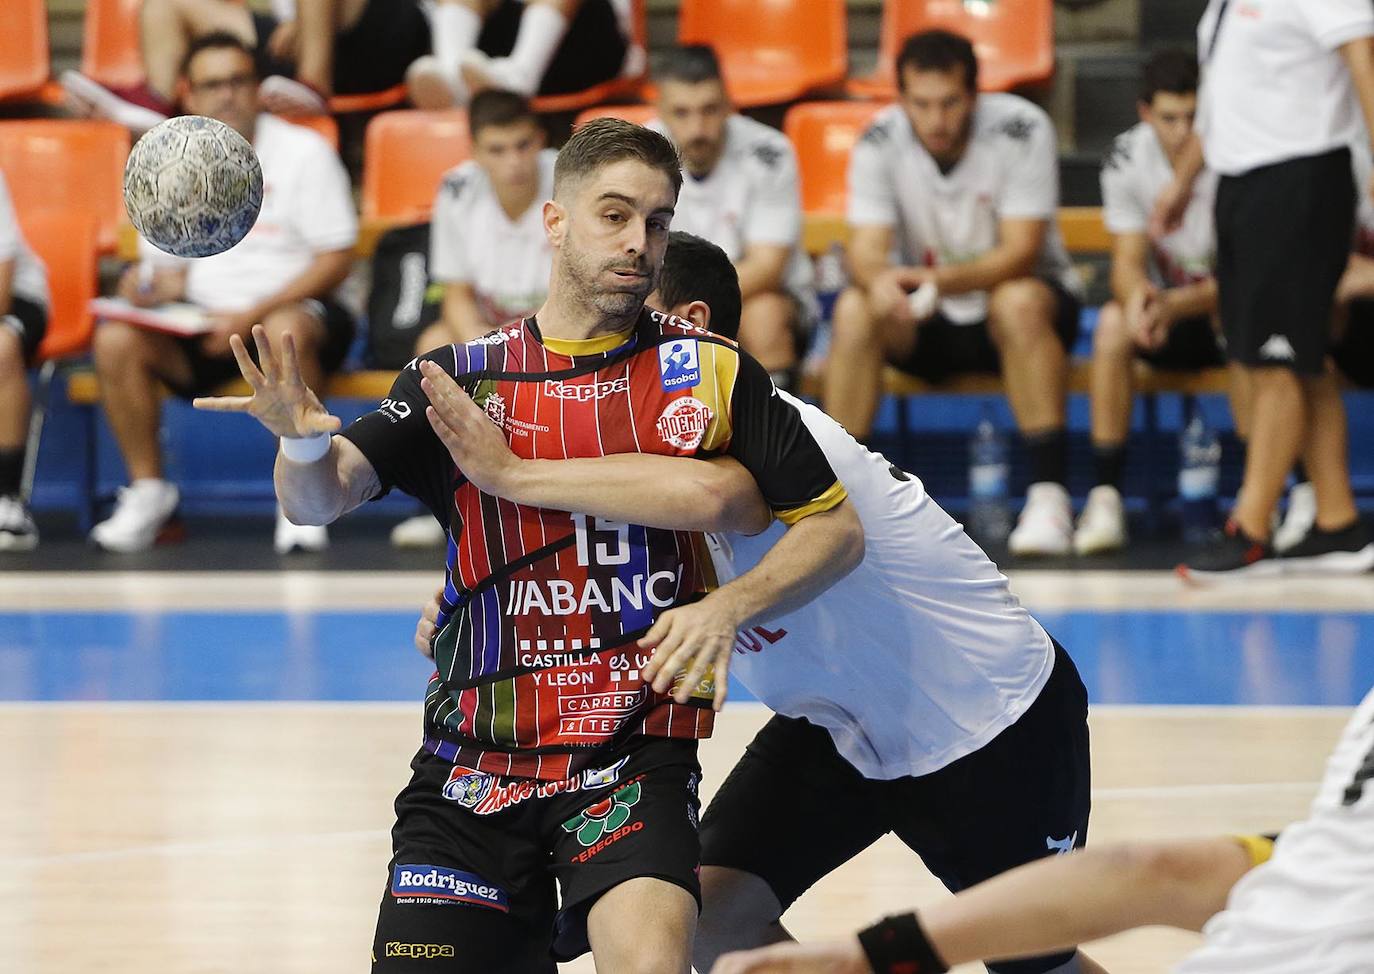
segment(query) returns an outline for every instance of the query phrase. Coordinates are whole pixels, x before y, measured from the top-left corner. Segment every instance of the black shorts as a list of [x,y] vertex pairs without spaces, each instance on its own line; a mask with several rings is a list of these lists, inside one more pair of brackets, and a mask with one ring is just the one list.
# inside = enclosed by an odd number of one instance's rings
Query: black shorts
[[[233,355],[211,356],[204,352],[201,336],[174,339],[186,356],[191,376],[190,382],[183,384],[166,376],[160,376],[175,395],[188,399],[207,394],[224,383],[241,376],[241,372]],[[350,312],[334,300],[327,299],[308,299],[304,302],[324,323],[325,335],[320,351],[321,365],[327,375],[337,371],[347,355],[354,336],[355,322]],[[256,363],[257,353],[255,343],[249,339],[246,344],[252,358]]]
[[[392,857],[374,942],[372,971],[441,974],[555,974],[555,963],[587,952],[586,916],[600,895],[632,878],[651,877],[682,886],[700,902],[697,786],[701,777],[694,741],[637,737],[608,753],[606,764],[561,783],[506,779],[458,768],[421,749],[412,762],[413,778],[397,798]],[[555,882],[561,894],[561,911],[555,893]]]
[[1356,198],[1349,149],[1342,148],[1319,156],[1290,160],[1219,180],[1215,205],[1219,302],[1229,359],[1251,367],[1278,366],[1303,375],[1321,375],[1325,366],[1335,289],[1346,267],[1352,243]]
[[1354,384],[1363,388],[1374,388],[1374,300],[1356,300],[1351,303],[1343,335],[1332,349],[1332,357],[1339,370]]
[[1170,330],[1166,343],[1157,350],[1138,352],[1138,357],[1159,369],[1169,371],[1191,371],[1222,366],[1226,363],[1224,344],[1209,315],[1178,320]]
[[18,334],[26,366],[34,362],[38,348],[46,334],[48,318],[48,310],[39,304],[17,295],[12,295],[9,313],[0,316],[0,328],[6,328]]
[[[775,716],[756,737],[711,802],[702,823],[702,864],[748,871],[767,882],[784,910],[814,883],[889,832],[895,833],[949,889],[956,892],[1024,863],[1085,844],[1091,805],[1086,691],[1070,657],[1056,644],[1054,669],[1040,694],[1019,720],[979,750],[928,775],[883,781],[868,779],[839,755],[828,732],[802,719]],[[1067,955],[989,965],[991,971],[1029,974],[1052,970],[1070,959]]]
[[[350,28],[337,34],[334,46],[334,89],[337,94],[364,94],[385,91],[404,82],[406,71],[413,61],[431,51],[430,23],[416,0],[369,0],[357,22]],[[294,65],[276,60],[267,49],[267,41],[278,25],[277,19],[267,14],[254,13],[253,18],[258,37],[257,59],[260,76],[265,77],[275,74],[294,76]]]
[[[573,18],[568,30],[540,84],[539,95],[555,95],[581,91],[618,77],[624,62],[628,44],[610,0],[586,0]],[[485,21],[477,43],[479,49],[491,57],[507,57],[513,50],[525,4],[519,0],[503,0]]]
[[[938,312],[934,317],[919,326],[917,343],[913,352],[903,360],[890,363],[901,371],[932,383],[940,383],[955,375],[967,373],[1001,373],[1001,361],[999,353],[991,338],[987,320],[964,324],[956,323]],[[1043,282],[1054,292],[1056,299],[1055,330],[1067,353],[1071,351],[1077,340],[1080,328],[1081,301],[1055,280],[1047,279]]]

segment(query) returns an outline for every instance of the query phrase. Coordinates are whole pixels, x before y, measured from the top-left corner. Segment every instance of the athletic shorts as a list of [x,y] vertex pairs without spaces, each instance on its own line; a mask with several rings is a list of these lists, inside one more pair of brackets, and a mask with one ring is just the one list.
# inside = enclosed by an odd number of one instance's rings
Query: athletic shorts
[[[337,94],[364,94],[385,91],[404,82],[407,69],[413,61],[431,52],[430,23],[416,0],[369,0],[358,20],[352,27],[336,35],[334,47],[334,89]],[[267,49],[267,41],[278,25],[277,18],[256,12],[253,17],[258,37],[257,62],[261,77],[277,74],[293,77],[295,73],[294,65],[276,60]]]
[[[900,370],[930,383],[940,383],[955,375],[970,373],[1001,373],[1001,357],[991,338],[987,320],[963,324],[954,322],[938,312],[933,318],[920,325],[915,350],[904,359],[890,363]],[[1056,299],[1054,329],[1067,353],[1076,343],[1080,329],[1081,301],[1056,281],[1049,278],[1043,282],[1054,292]]]
[[1349,149],[1342,148],[1322,155],[1291,160],[1220,179],[1216,195],[1217,260],[1216,277],[1228,358],[1250,367],[1281,366],[1301,375],[1316,376],[1324,372],[1335,290],[1348,262],[1352,239],[1356,201]]
[[[586,0],[573,18],[568,30],[540,84],[539,95],[555,95],[582,91],[618,77],[624,64],[628,43],[610,0]],[[503,0],[485,21],[477,43],[478,48],[491,57],[505,57],[513,51],[521,17],[527,5],[519,0]]]
[[374,942],[372,972],[438,974],[555,974],[555,960],[568,960],[588,951],[586,917],[601,894],[633,878],[654,877],[685,888],[700,904],[697,788],[700,778],[695,741],[637,737],[608,753],[606,763],[560,783],[503,778],[457,767],[422,750],[412,759],[413,778],[397,798],[392,857]]
[[[241,376],[241,372],[233,355],[211,356],[204,353],[202,336],[174,339],[186,357],[192,378],[184,385],[163,376],[163,380],[174,394],[187,399],[207,394],[224,383]],[[322,367],[327,375],[337,371],[347,355],[354,336],[355,323],[352,315],[341,305],[332,299],[307,299],[302,302],[325,326],[325,336],[319,352]],[[257,361],[256,343],[249,339],[246,344],[252,358]]]
[[1350,306],[1344,333],[1332,350],[1332,356],[1338,368],[1352,383],[1363,388],[1374,388],[1374,300],[1355,300]]
[[1139,351],[1137,356],[1159,370],[1174,371],[1191,371],[1221,366],[1227,363],[1223,341],[1213,323],[1211,316],[1203,315],[1177,321],[1171,329],[1165,344],[1155,351]]
[[38,348],[46,334],[48,318],[48,311],[42,305],[17,295],[12,295],[9,313],[0,316],[0,328],[6,328],[16,333],[20,340],[22,351],[26,365],[30,365],[34,362]]
[[[785,911],[807,888],[889,832],[895,833],[951,891],[961,890],[1024,863],[1085,844],[1090,810],[1090,774],[1086,692],[1070,656],[1056,644],[1053,672],[1032,706],[1012,725],[979,750],[931,774],[884,781],[868,779],[839,755],[828,732],[805,720],[776,716],[759,732],[711,802],[702,823],[702,864],[742,870],[764,879]],[[988,965],[997,974],[1040,974],[1066,963],[1071,955]]]

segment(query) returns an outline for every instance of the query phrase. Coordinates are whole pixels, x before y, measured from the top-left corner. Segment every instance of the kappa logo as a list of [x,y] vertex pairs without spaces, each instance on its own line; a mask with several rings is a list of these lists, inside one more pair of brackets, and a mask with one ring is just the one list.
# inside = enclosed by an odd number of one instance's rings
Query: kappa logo
[[679,341],[670,341],[658,346],[662,386],[665,391],[673,391],[698,385],[701,380],[699,357],[699,345],[697,339],[684,339]]
[[509,905],[505,891],[474,874],[452,868],[430,865],[397,864],[394,868],[390,893],[399,900],[423,903],[448,902],[486,907],[508,913]]
[[695,397],[687,396],[672,400],[667,406],[656,424],[657,432],[666,443],[681,450],[693,450],[700,445],[713,417],[713,413],[709,406]]
[[575,383],[558,380],[545,380],[544,391],[547,396],[557,399],[584,403],[602,399],[619,394],[628,394],[630,390],[630,382],[628,377],[623,377],[608,381]]
[[467,343],[467,344],[488,346],[504,344],[519,337],[521,331],[515,327],[507,329],[499,329],[489,334],[482,336]]
[[506,403],[503,396],[498,393],[490,393],[485,402],[485,411],[489,418],[499,427],[504,428],[506,416]]
[[385,947],[385,957],[404,957],[421,960],[429,960],[439,958],[453,958],[455,954],[454,946],[445,944],[418,944],[394,942],[386,942]]
[[1263,359],[1279,361],[1293,361],[1296,357],[1295,351],[1287,337],[1277,334],[1272,334],[1259,349],[1259,356]]
[[1076,844],[1077,836],[1076,830],[1068,836],[1062,839],[1055,839],[1051,836],[1047,835],[1045,839],[1046,846],[1048,851],[1052,852],[1057,856],[1065,855],[1073,851]]

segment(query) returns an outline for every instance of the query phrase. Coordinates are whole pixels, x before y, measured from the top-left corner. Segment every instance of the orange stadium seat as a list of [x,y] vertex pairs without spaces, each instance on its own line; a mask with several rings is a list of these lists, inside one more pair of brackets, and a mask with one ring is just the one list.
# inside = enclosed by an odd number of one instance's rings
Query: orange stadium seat
[[123,172],[131,144],[128,130],[111,122],[86,120],[37,119],[0,122],[0,168],[5,172],[17,211],[79,208],[93,215],[96,222],[97,245],[104,253],[116,249],[119,227],[124,218],[123,193]]
[[843,215],[846,209],[848,160],[853,147],[873,117],[883,107],[877,102],[804,102],[789,109],[784,118],[784,131],[797,151],[800,174],[803,211],[809,214]]
[[84,352],[89,345],[95,322],[87,306],[97,293],[96,223],[80,209],[32,209],[16,205],[23,236],[46,266],[51,299],[50,318],[45,336],[38,350],[38,357],[44,361],[70,357]]
[[1019,85],[1045,82],[1052,77],[1054,68],[1053,0],[885,0],[880,34],[878,68],[873,75],[848,82],[848,92],[857,97],[890,99],[896,96],[895,61],[904,40],[916,32],[937,27],[952,30],[972,38],[979,60],[980,88],[985,91],[1007,91]]
[[0,30],[0,99],[25,99],[39,94],[48,79],[50,64],[49,57],[47,11],[44,0],[6,0],[2,26]]
[[644,125],[656,116],[657,112],[655,106],[649,105],[601,105],[582,111],[574,120],[574,129],[578,128],[587,122],[597,118],[608,117],[615,117],[640,125]]
[[[640,96],[647,74],[647,57],[644,70],[633,76],[615,78],[581,91],[555,95],[536,96],[532,101],[532,106],[536,112],[545,113],[576,112],[606,101],[633,99]],[[647,14],[646,10],[647,0],[631,0],[631,43],[636,45],[647,54],[648,47]]]
[[123,88],[138,85],[144,80],[145,72],[141,57],[139,13],[142,0],[88,0],[84,20],[81,72],[106,87]]
[[736,105],[746,107],[787,102],[818,89],[842,84],[846,75],[848,47],[845,0],[682,0],[679,13],[679,41],[684,44],[711,44],[719,55],[726,84]]
[[443,173],[470,157],[471,147],[466,111],[460,110],[432,111],[403,110],[383,113],[373,118],[367,126],[364,145],[362,208],[364,219],[397,222],[421,221],[428,217]]

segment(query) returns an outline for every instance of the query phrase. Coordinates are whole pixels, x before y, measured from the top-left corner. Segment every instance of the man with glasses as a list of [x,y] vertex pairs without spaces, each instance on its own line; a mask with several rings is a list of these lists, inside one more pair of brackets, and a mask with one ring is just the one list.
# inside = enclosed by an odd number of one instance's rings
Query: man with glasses
[[[104,549],[123,552],[142,550],[181,533],[175,514],[179,498],[177,487],[165,479],[158,441],[160,385],[190,399],[240,374],[230,348],[230,336],[246,337],[257,322],[273,337],[294,336],[303,376],[310,388],[319,389],[324,376],[340,366],[353,338],[354,319],[331,295],[349,273],[357,226],[347,174],[331,147],[318,134],[259,112],[253,53],[233,34],[208,34],[191,45],[183,70],[188,111],[221,120],[250,141],[260,160],[264,176],[263,206],[254,228],[239,244],[222,254],[194,260],[175,259],[142,242],[142,260],[125,272],[118,286],[118,296],[141,309],[181,301],[205,309],[211,327],[202,336],[178,337],[107,319],[97,330],[93,347],[104,409],[129,473],[131,484],[122,490],[112,516],[94,527],[91,538]],[[316,549],[328,543],[324,529],[297,527],[278,517],[277,550]]]

